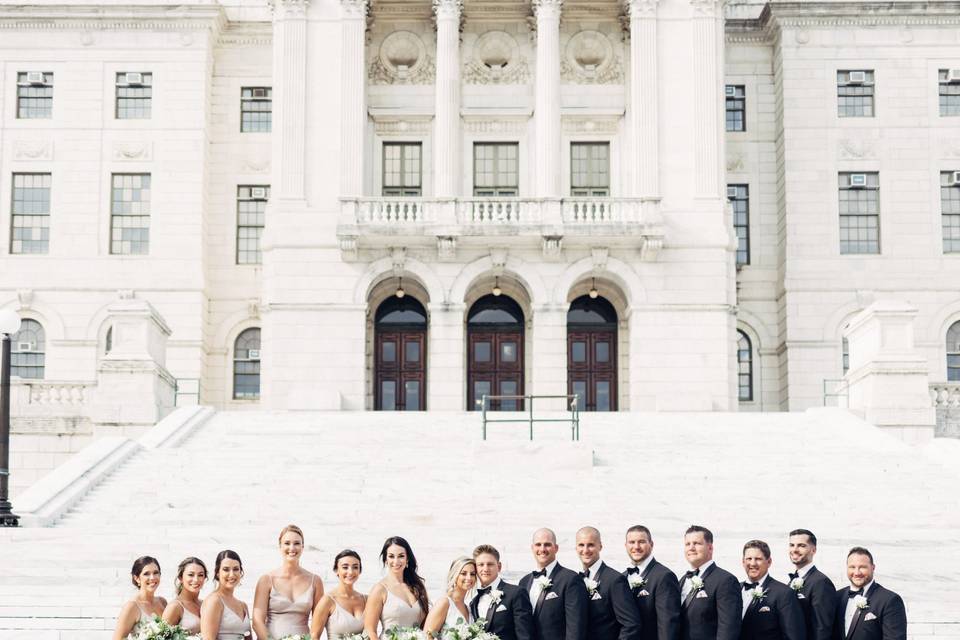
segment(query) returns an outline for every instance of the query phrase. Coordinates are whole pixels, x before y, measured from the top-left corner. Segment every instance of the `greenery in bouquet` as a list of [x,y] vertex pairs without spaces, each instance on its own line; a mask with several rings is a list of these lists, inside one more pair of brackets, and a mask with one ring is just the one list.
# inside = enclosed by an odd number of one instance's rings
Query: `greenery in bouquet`
[[152,619],[139,622],[128,637],[128,640],[190,640],[196,636],[189,635],[180,625],[172,625],[162,620],[160,616],[155,615]]
[[485,622],[483,620],[470,624],[468,624],[461,619],[459,624],[445,626],[438,635],[439,640],[499,640],[498,636],[484,630]]
[[385,640],[430,640],[429,634],[421,629],[413,627],[402,627],[396,626],[385,630],[381,637]]

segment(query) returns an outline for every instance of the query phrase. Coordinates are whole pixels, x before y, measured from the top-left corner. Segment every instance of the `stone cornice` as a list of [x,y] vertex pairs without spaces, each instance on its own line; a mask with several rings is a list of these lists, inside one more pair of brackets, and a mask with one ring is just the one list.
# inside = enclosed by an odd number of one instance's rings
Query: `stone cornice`
[[758,21],[760,28],[767,29],[774,25],[778,27],[828,27],[851,26],[918,25],[960,25],[960,0],[943,1],[911,2],[900,1],[888,2],[829,2],[809,1],[771,2],[765,6]]
[[273,38],[273,25],[269,22],[243,22],[229,25],[225,31],[221,33],[218,42],[218,46],[231,46],[268,45],[272,44]]
[[211,30],[217,32],[225,30],[228,21],[222,7],[211,5],[158,5],[148,6],[126,5],[63,5],[23,4],[19,5],[0,5],[0,29],[21,31],[30,30],[76,30],[197,31]]

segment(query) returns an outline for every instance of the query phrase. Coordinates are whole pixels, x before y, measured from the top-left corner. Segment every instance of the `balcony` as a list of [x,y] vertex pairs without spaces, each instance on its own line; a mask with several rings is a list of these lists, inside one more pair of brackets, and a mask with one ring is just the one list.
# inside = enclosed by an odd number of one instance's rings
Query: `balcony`
[[595,246],[599,241],[609,246],[634,247],[640,250],[642,260],[655,260],[664,239],[657,198],[584,197],[553,199],[515,197],[471,197],[452,199],[409,197],[380,197],[375,198],[343,198],[337,232],[341,249],[346,257],[356,257],[359,249],[374,249],[395,246],[420,246],[435,243],[441,258],[450,258],[458,246],[483,246],[495,238],[498,244],[510,246],[540,245],[546,255],[557,255],[562,246]]

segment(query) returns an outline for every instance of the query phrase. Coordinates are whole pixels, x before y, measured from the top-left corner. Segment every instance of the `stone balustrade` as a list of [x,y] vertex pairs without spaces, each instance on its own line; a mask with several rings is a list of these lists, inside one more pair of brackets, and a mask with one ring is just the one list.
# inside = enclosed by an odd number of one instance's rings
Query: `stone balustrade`
[[[11,405],[29,414],[32,410],[81,408],[90,400],[90,393],[96,383],[87,381],[63,381],[24,380],[15,382],[11,386]],[[18,415],[15,409],[14,416]]]
[[931,403],[936,412],[936,437],[960,437],[960,382],[934,382],[929,384]]
[[562,215],[564,224],[640,224],[643,220],[640,198],[577,197],[562,199]]
[[420,198],[399,198],[379,198],[361,199],[356,201],[356,219],[358,224],[377,225],[389,225],[422,224],[435,221],[433,215],[433,208],[430,201]]
[[485,198],[481,197],[459,199],[457,210],[458,223],[462,225],[485,225],[485,226],[538,224],[541,220],[540,201],[533,199],[494,197]]

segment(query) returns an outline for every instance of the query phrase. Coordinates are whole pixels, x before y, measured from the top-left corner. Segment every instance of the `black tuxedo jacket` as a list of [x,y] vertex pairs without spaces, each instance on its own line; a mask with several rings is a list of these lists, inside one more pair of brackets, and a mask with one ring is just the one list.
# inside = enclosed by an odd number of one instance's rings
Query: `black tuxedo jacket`
[[[496,635],[502,640],[534,640],[535,636],[531,605],[528,593],[517,586],[501,580],[497,587],[503,594],[499,603],[491,605],[488,609],[486,616],[487,623],[484,629]],[[478,605],[480,596],[475,596],[470,603],[470,609],[475,618],[479,619]]]
[[[679,584],[675,575],[668,569],[653,558],[640,576],[647,581],[642,587],[631,589],[639,607],[642,621],[641,636],[642,640],[677,640],[678,629],[681,606]],[[628,576],[628,570],[622,574]]]
[[588,591],[589,602],[588,609],[588,635],[591,640],[642,640],[641,630],[642,624],[639,608],[624,576],[601,562],[595,577],[597,584],[596,592],[591,597]]
[[849,587],[838,590],[837,594],[834,630],[834,640],[907,640],[907,622],[904,603],[899,595],[874,582],[865,596],[867,600],[867,607],[855,611],[849,630],[844,632],[846,608],[849,600]]
[[[587,640],[588,597],[584,583],[578,574],[557,564],[549,576],[552,583],[549,588],[541,592],[533,612],[535,635],[535,640]],[[520,582],[519,587],[524,595],[528,595],[533,582],[533,574],[527,574]]]
[[795,593],[786,585],[767,575],[760,587],[767,593],[761,598],[753,598],[743,615],[740,640],[806,640],[806,630],[802,611]]
[[831,640],[836,610],[836,588],[832,581],[814,566],[804,576],[802,589],[795,592],[797,598],[803,612],[806,629],[807,640]]
[[[739,640],[741,624],[742,608],[741,586],[737,578],[714,563],[699,575],[704,584],[700,591],[691,591],[681,604],[680,629],[680,640]],[[682,593],[686,577],[680,583]]]

